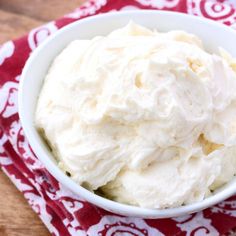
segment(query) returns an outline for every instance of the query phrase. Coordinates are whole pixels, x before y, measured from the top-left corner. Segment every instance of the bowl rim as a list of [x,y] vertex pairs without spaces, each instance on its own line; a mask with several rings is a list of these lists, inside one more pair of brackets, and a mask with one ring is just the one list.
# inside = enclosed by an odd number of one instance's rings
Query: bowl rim
[[128,216],[133,215],[140,217],[153,218],[165,218],[174,217],[199,211],[208,207],[216,204],[226,199],[236,193],[236,182],[231,186],[225,188],[224,190],[220,191],[213,195],[208,197],[201,201],[182,206],[164,209],[151,209],[134,206],[121,203],[110,200],[95,194],[84,188],[75,182],[60,170],[59,168],[50,158],[38,144],[34,135],[32,126],[30,126],[25,117],[26,109],[24,109],[24,93],[25,79],[31,68],[31,64],[37,59],[38,53],[42,51],[46,45],[60,35],[61,35],[72,29],[76,26],[102,18],[109,18],[115,15],[125,16],[126,15],[132,16],[133,14],[143,16],[147,14],[151,16],[153,14],[158,14],[162,16],[168,16],[181,17],[187,19],[189,19],[213,26],[224,31],[233,32],[236,37],[236,32],[229,27],[210,20],[182,13],[159,10],[129,10],[131,11],[113,12],[101,14],[84,18],[69,24],[56,32],[39,45],[32,53],[24,66],[19,84],[18,97],[18,111],[23,130],[26,137],[34,152],[38,158],[44,165],[47,170],[65,187],[74,193],[80,198],[84,199],[89,202],[100,207],[117,213],[121,213]]

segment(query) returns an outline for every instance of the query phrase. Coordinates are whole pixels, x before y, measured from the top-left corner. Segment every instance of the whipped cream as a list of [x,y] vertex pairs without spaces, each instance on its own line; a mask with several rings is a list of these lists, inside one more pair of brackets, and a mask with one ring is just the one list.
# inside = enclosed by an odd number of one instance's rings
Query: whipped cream
[[96,37],[90,40],[74,40],[56,57],[45,79],[38,101],[35,117],[36,126],[48,142],[62,169],[69,172],[74,180],[92,191],[99,190],[108,197],[120,202],[150,208],[158,208],[173,207],[199,201],[210,195],[211,191],[231,180],[236,171],[236,61],[221,48],[220,55],[210,54],[204,48],[200,39],[183,31],[172,31],[165,33],[150,30],[134,23],[130,23],[123,28],[114,31],[108,35]]

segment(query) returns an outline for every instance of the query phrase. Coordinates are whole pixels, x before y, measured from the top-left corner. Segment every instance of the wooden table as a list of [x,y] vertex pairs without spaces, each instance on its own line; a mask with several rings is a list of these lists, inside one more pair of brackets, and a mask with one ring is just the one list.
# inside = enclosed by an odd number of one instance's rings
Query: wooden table
[[[10,39],[16,38],[26,33],[31,29],[44,23],[57,18],[71,11],[86,1],[84,0],[68,0],[64,1],[58,0],[0,0],[0,44]],[[0,236],[46,236],[50,235],[48,231],[38,217],[28,205],[27,202],[21,194],[4,174],[0,169]]]

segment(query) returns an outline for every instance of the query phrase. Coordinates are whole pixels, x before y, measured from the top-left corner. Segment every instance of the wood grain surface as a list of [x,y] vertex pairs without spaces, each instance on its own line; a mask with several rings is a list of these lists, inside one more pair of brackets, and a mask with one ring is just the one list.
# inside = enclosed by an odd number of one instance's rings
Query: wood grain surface
[[42,24],[51,20],[55,20],[63,15],[72,11],[86,1],[84,0],[0,0],[0,44],[10,39],[16,38],[21,36],[26,33],[31,29]]
[[[26,33],[31,29],[44,23],[57,18],[71,11],[82,4],[86,0],[10,0],[0,0],[0,44],[8,40],[19,37]],[[46,236],[50,235],[48,231],[36,214],[32,210],[22,195],[0,169],[0,236]]]

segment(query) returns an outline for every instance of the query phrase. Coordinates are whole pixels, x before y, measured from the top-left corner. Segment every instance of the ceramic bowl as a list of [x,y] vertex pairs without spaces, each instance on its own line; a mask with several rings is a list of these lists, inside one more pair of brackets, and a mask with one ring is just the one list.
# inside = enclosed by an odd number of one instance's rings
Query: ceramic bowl
[[212,21],[193,16],[178,13],[159,11],[144,10],[142,11],[136,11],[116,12],[89,17],[71,24],[60,30],[40,45],[32,54],[24,67],[20,82],[19,93],[19,113],[24,132],[34,152],[42,162],[50,173],[63,185],[79,196],[91,203],[112,212],[128,216],[133,216],[147,218],[164,218],[178,216],[185,214],[196,212],[213,205],[233,195],[236,191],[236,179],[234,179],[219,189],[211,196],[199,202],[174,208],[166,209],[147,209],[139,207],[127,205],[112,201],[97,195],[87,190],[76,183],[68,177],[59,169],[53,156],[48,149],[45,143],[37,131],[34,124],[34,117],[36,104],[41,87],[45,76],[53,60],[72,40],[79,39],[89,39],[98,35],[105,35],[114,30],[125,25],[131,20],[144,26],[152,29],[156,29],[160,31],[179,30],[184,30],[200,37],[203,41],[206,49],[211,52],[216,51],[219,46],[231,52],[231,54],[236,58],[236,32],[228,27]]

